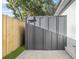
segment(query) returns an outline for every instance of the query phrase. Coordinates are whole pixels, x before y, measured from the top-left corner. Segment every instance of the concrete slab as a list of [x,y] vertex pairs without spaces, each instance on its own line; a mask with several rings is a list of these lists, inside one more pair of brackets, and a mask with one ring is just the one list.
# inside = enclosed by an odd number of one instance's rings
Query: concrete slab
[[26,50],[22,52],[16,59],[73,59],[63,50]]

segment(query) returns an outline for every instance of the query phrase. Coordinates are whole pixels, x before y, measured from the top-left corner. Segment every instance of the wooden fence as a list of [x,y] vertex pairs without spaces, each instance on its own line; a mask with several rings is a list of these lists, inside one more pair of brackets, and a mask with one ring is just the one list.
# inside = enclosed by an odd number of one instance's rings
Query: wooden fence
[[11,17],[6,16],[2,15],[2,19],[3,17],[2,22],[2,56],[5,56],[15,50],[22,45],[23,38],[22,35],[23,37],[24,27],[24,23],[20,21],[18,21],[18,20]]

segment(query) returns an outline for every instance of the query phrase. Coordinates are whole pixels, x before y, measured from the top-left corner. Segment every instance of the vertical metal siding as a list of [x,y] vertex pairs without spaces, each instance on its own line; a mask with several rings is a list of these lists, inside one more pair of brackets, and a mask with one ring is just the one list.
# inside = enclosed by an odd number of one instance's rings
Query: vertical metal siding
[[64,49],[64,48],[66,44],[66,36],[65,38],[67,30],[67,29],[66,25],[67,26],[66,20],[66,16],[61,16],[63,17],[59,16],[40,16],[42,17],[38,16],[34,16],[36,17],[36,22],[32,23],[28,23],[28,32],[27,30],[28,34],[28,38],[25,40],[29,42],[25,42],[28,43],[28,49],[41,50],[47,50],[45,49],[50,50],[57,50],[55,49],[60,50]]

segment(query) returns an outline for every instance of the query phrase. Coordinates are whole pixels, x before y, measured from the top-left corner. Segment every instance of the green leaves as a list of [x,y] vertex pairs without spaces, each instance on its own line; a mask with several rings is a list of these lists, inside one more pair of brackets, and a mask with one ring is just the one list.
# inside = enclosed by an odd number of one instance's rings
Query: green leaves
[[9,9],[12,9],[12,4],[10,3],[8,3],[7,6]]
[[38,16],[42,15],[40,16],[49,15],[53,15],[55,11],[54,10],[55,5],[51,3],[51,0],[7,0],[8,2],[7,7],[12,10],[14,11],[14,15],[20,20],[24,20],[24,17],[29,16],[27,15],[34,16]]

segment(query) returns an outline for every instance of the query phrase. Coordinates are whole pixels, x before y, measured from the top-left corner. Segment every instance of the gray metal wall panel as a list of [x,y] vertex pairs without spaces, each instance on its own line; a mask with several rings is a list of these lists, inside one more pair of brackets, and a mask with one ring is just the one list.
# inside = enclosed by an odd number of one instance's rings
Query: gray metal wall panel
[[[64,39],[63,38],[64,42],[63,40],[64,44],[64,47],[68,44],[66,44],[67,42],[67,36],[66,38],[67,34],[67,16],[64,16],[64,37],[63,35]],[[66,48],[64,48],[64,49],[65,49]]]
[[29,24],[28,25],[28,49],[33,49],[34,45],[33,44],[33,36],[34,38],[33,33],[33,26]]
[[46,49],[50,50],[51,48],[51,32],[47,31],[46,32],[46,41],[44,42],[46,42],[45,46],[46,44],[45,49]]
[[55,32],[56,34],[56,17],[54,16],[50,17],[49,18],[49,31]]
[[63,37],[62,35],[58,35],[58,50],[63,50],[64,49],[63,44],[64,46]]
[[28,47],[28,28],[27,25],[28,27],[27,21],[26,19],[25,24],[25,46],[26,50]]
[[52,49],[55,50],[57,49],[57,34],[52,32]]
[[43,31],[44,34],[43,35],[43,49],[46,49],[46,30],[43,29],[44,33]]
[[65,25],[65,20],[64,19],[66,18],[62,17],[59,17],[59,34],[64,35],[65,33],[65,27],[64,29]]
[[67,45],[67,37],[65,36],[63,36],[63,41],[64,45],[63,43],[64,50]]
[[[52,50],[57,49],[61,50],[59,49],[64,49],[64,48],[66,44],[66,37],[62,36],[65,35],[66,35],[67,31],[67,22],[66,24],[67,20],[66,22],[66,17],[55,16],[51,17],[53,16],[43,16],[39,17],[40,16],[37,17],[36,15],[36,19],[37,21],[35,23],[35,26],[29,26],[27,27],[26,25],[26,30],[28,28],[28,30],[29,31],[25,30],[30,33],[28,33],[28,37],[27,37],[27,33],[26,36],[26,47],[28,42],[28,48],[31,49],[36,49],[34,50],[43,49],[41,50],[45,49],[49,49],[48,50],[52,49]],[[30,23],[30,25],[33,25],[34,23]],[[48,22],[48,17],[49,17],[49,21]],[[27,41],[27,38],[29,39]],[[52,31],[52,36],[51,34]],[[49,31],[48,29],[49,27]]]
[[35,26],[39,27],[39,21],[40,17],[39,16],[35,17],[36,19]]
[[64,38],[64,34],[65,36],[67,31],[66,30],[66,23],[65,19],[66,21],[65,17],[59,17],[58,21],[59,19],[59,28],[58,41],[58,49],[64,49],[65,42]]
[[67,45],[67,37],[64,37],[64,39],[65,45],[64,43],[65,47],[64,45],[65,48]]
[[46,29],[48,29],[48,17],[42,16],[44,17],[41,17],[40,21],[41,19],[41,28]]
[[36,27],[35,30],[35,48],[36,50],[41,49],[43,49],[43,30],[40,28]]
[[66,32],[63,32],[67,34],[66,30],[67,32],[67,19],[66,21],[67,17],[65,16],[63,17],[64,19],[63,23],[64,21],[64,31]]
[[57,48],[57,44],[56,31],[56,17],[55,16],[51,17],[50,15],[49,20],[49,31],[53,32],[52,33],[52,48],[53,50]]

